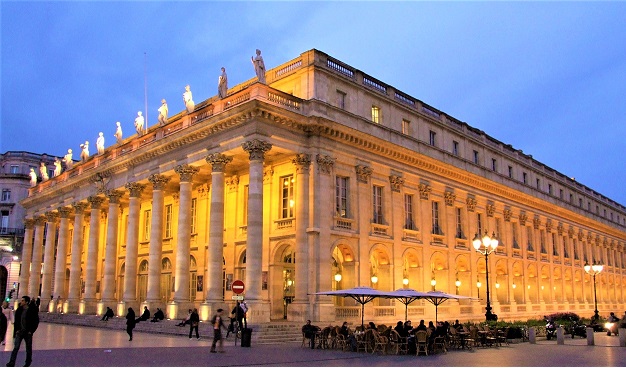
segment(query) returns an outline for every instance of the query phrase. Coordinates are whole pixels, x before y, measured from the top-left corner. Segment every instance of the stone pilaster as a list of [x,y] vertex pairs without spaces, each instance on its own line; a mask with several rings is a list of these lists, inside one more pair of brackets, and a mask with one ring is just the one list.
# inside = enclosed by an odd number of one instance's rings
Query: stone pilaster
[[87,199],[91,206],[90,215],[89,235],[87,249],[87,254],[85,264],[86,271],[85,276],[85,292],[83,296],[85,304],[85,313],[95,313],[96,293],[96,287],[97,271],[99,247],[100,233],[100,208],[105,199],[103,197],[95,196],[91,196]]
[[64,310],[69,313],[78,313],[78,306],[81,293],[81,260],[83,244],[83,233],[84,211],[87,208],[88,204],[84,202],[78,202],[73,204],[74,212],[73,235],[72,240],[71,253],[70,274],[68,296]]
[[60,218],[59,223],[59,234],[56,259],[54,288],[55,306],[55,311],[61,311],[62,309],[56,303],[57,301],[61,302],[67,298],[67,292],[65,289],[67,258],[67,252],[69,245],[69,231],[71,208],[67,207],[58,207],[58,213]]
[[29,288],[32,300],[39,295],[39,288],[41,280],[42,252],[44,237],[44,228],[46,217],[44,216],[35,217],[35,233],[31,266],[31,273],[29,281]]
[[311,158],[309,154],[297,154],[292,162],[296,168],[296,212],[295,235],[295,254],[297,262],[295,269],[295,278],[296,282],[294,303],[308,303],[309,283],[309,252],[307,232],[306,231],[309,225],[309,182]]
[[178,230],[177,241],[176,258],[174,302],[184,310],[184,304],[190,302],[190,289],[189,291],[190,279],[189,267],[190,265],[190,245],[191,233],[190,229],[191,221],[192,177],[199,171],[197,167],[186,165],[178,165],[174,170],[180,177],[179,207]]
[[123,191],[112,190],[105,193],[109,199],[107,221],[107,231],[105,249],[105,257],[103,275],[103,281],[101,299],[104,304],[115,302],[115,291],[116,279],[115,279],[117,263],[118,234],[119,222],[119,216],[120,200],[123,195]]
[[[52,285],[54,261],[54,256],[56,233],[56,223],[59,216],[58,212],[46,212],[46,227],[47,225],[46,238],[44,252],[44,258],[41,294],[41,306],[48,306],[51,299],[52,291]],[[45,307],[40,307],[40,310],[45,312],[49,310]]]
[[29,288],[30,270],[32,258],[33,244],[33,235],[35,220],[32,218],[25,218],[24,223],[25,227],[24,242],[22,250],[22,254],[21,271],[19,280],[20,288],[18,296],[29,295]]
[[140,204],[140,200],[141,194],[145,188],[145,185],[137,183],[126,183],[125,188],[130,191],[129,206],[129,216],[128,220],[126,252],[125,263],[124,290],[123,301],[126,306],[133,307],[139,311],[137,300],[137,273],[139,224]]
[[163,219],[164,205],[164,190],[166,185],[170,179],[163,175],[153,174],[147,179],[153,186],[151,228],[149,250],[148,276],[147,291],[147,301],[151,309],[155,311],[158,306],[165,311],[165,306],[161,304],[160,291],[161,265],[164,223]]

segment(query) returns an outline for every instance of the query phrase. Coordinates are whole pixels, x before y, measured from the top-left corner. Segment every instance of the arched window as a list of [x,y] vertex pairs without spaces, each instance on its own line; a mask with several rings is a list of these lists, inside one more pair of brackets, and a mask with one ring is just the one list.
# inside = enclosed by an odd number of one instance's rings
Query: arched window
[[139,301],[145,301],[147,297],[147,291],[148,269],[148,261],[144,260],[140,263],[138,277],[138,283]]
[[171,297],[171,293],[173,289],[172,282],[172,264],[169,258],[162,258],[161,271],[160,295],[162,301],[167,303]]
[[197,269],[197,265],[195,257],[192,255],[190,255],[190,268],[189,266],[190,274],[190,294],[189,292],[190,297],[190,301],[194,301],[196,299],[198,284]]

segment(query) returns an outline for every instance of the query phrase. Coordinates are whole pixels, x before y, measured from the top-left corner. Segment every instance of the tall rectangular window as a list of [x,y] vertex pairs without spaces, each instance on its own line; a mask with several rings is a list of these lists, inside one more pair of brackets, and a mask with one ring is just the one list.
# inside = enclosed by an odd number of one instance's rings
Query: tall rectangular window
[[540,184],[540,180],[538,177],[536,180],[536,188],[539,190],[541,190]]
[[524,171],[522,176],[523,178],[523,183],[526,184],[527,184],[527,173],[525,172]]
[[414,221],[413,199],[413,195],[411,194],[405,194],[404,197],[405,219],[405,221],[404,228],[410,230],[416,230],[416,227]]
[[499,239],[499,247],[503,252],[505,248],[504,235],[502,231],[501,223],[501,219],[496,217],[495,222],[495,232],[497,239]]
[[455,207],[456,230],[456,235],[455,233],[456,238],[461,239],[465,239],[463,230],[462,213],[462,209],[457,207],[456,209]]
[[196,227],[197,223],[197,198],[192,198],[191,203],[191,222],[190,226],[191,234],[195,234],[197,231]]
[[248,214],[248,199],[249,189],[249,185],[244,185],[243,204],[243,224],[247,226]]
[[9,211],[1,211],[0,216],[0,233],[6,233],[9,225]]
[[497,161],[494,157],[492,160],[492,171],[497,171]]
[[151,211],[149,210],[145,210],[144,213],[144,218],[143,229],[144,235],[143,237],[144,241],[149,241],[150,237],[151,221]]
[[3,189],[2,192],[1,200],[4,201],[9,201],[11,198],[11,191],[8,189]]
[[476,214],[477,222],[477,232],[480,238],[481,237],[483,236],[483,234],[482,217],[480,213],[478,213]]
[[21,173],[19,171],[19,165],[11,165],[10,168],[10,173],[13,174],[17,174]]
[[434,201],[432,203],[432,233],[434,234],[443,235],[443,233],[440,224],[439,203]]
[[381,115],[380,117],[381,112],[380,108],[376,106],[373,105],[371,109],[371,114],[372,122],[376,123],[380,123]]
[[345,109],[346,95],[346,93],[342,91],[338,90],[337,91],[337,104],[339,108],[344,109]]
[[542,254],[547,254],[546,243],[545,235],[545,231],[544,230],[540,230],[540,250]]
[[429,131],[429,144],[432,146],[436,146],[436,132],[432,131]]
[[345,177],[337,176],[336,181],[336,216],[346,218],[348,217],[348,206],[349,184],[349,178]]
[[567,241],[567,237],[564,237],[562,238],[563,242],[563,254],[565,258],[569,258],[569,249],[568,251],[569,246]]
[[553,189],[552,184],[548,184],[548,192],[551,196],[553,193]]
[[563,197],[563,193],[564,195],[563,189],[559,189],[559,197],[562,201]]
[[574,238],[572,242],[573,256],[575,260],[579,260],[578,247],[576,238],[575,240]]
[[373,208],[373,223],[383,224],[383,205],[382,201],[383,187],[379,186],[373,186],[373,196],[372,200]]
[[517,223],[511,223],[512,233],[512,240],[513,244],[512,245],[513,249],[520,249],[520,247],[518,241],[519,236],[518,231],[518,227]]
[[473,161],[475,164],[479,164],[479,152],[475,150],[473,150]]
[[551,233],[551,237],[553,253],[552,252],[553,256],[559,256],[557,238],[556,240],[556,235],[555,233]]
[[512,166],[508,166],[508,174],[509,178],[512,178],[513,176],[513,168]]
[[410,126],[410,122],[411,121],[404,119],[402,121],[402,133],[406,135],[410,135],[411,133]]
[[453,155],[458,156],[459,154],[459,142],[455,141],[453,141],[453,146],[452,151]]
[[533,250],[534,252],[533,239],[533,232],[531,227],[527,227],[527,250],[532,252]]
[[169,204],[165,206],[165,239],[172,238],[172,223],[173,209],[171,204]]
[[286,176],[281,177],[282,188],[281,189],[281,218],[294,218],[294,179],[293,175]]

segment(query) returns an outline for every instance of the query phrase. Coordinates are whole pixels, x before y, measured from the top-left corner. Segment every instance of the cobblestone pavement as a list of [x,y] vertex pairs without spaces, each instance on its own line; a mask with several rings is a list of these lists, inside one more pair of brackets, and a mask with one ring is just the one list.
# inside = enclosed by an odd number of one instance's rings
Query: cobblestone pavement
[[[204,337],[200,340],[185,337],[135,333],[132,341],[128,341],[128,336],[124,330],[120,331],[42,323],[34,337],[33,366],[179,366],[186,367],[209,366],[412,366],[582,366],[602,366],[611,367],[626,366],[626,348],[620,347],[618,337],[609,337],[601,333],[595,333],[596,346],[586,346],[586,339],[565,339],[565,345],[557,345],[556,341],[539,340],[537,344],[521,343],[494,348],[478,348],[471,351],[452,350],[447,353],[428,356],[397,356],[302,348],[299,344],[255,345],[253,336],[251,348],[235,347],[233,338],[226,340],[224,345],[226,352],[222,354],[209,354],[210,337]],[[1,353],[5,363],[9,360],[12,343],[9,339]],[[22,345],[16,365],[22,366],[26,354]]]

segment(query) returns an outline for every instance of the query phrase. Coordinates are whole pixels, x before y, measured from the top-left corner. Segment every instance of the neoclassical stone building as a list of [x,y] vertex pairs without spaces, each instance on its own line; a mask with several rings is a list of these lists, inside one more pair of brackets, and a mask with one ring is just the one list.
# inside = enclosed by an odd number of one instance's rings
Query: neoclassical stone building
[[[583,269],[585,263],[604,263],[604,270],[597,278],[598,307],[602,313],[624,311],[626,208],[534,159],[528,155],[318,50],[311,50],[267,72],[267,85],[256,82],[256,78],[231,88],[225,98],[213,97],[170,118],[167,125],[150,127],[145,135],[133,136],[61,174],[30,189],[28,198],[22,201],[27,213],[20,293],[37,294],[41,284],[42,306],[74,313],[100,313],[105,306],[117,306],[117,314],[124,314],[127,307],[161,307],[171,317],[184,315],[189,307],[198,307],[204,320],[218,307],[232,306],[232,281],[243,280],[252,321],[291,320],[360,320],[360,309],[348,300],[311,295],[316,292],[364,285],[387,291],[405,287],[421,290],[435,289],[482,299],[470,302],[449,301],[439,308],[440,319],[484,320],[486,259],[471,247],[474,234],[495,234],[501,244],[488,259],[492,306],[500,318],[515,319],[568,310],[590,317],[594,308],[593,280]],[[390,322],[404,317],[404,305],[387,300],[378,300],[365,306],[366,319]],[[409,305],[409,318],[434,319],[434,307],[418,302]]]

